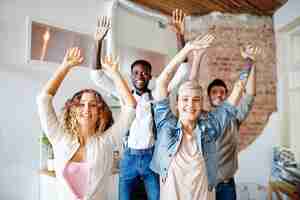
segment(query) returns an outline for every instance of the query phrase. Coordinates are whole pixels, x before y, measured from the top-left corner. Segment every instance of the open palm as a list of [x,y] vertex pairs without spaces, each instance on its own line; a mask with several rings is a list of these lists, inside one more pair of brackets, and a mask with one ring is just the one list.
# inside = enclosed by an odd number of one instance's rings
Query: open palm
[[172,12],[172,18],[170,23],[169,24],[172,30],[176,33],[182,34],[183,36],[185,29],[185,20],[184,22],[186,14],[180,9],[177,9]]
[[106,35],[111,27],[111,21],[108,17],[104,16],[103,16],[99,19],[98,17],[97,22],[97,24],[95,36],[95,40],[97,40],[98,41],[103,39]]
[[105,56],[104,59],[101,59],[101,63],[104,70],[109,71],[107,72],[111,73],[119,72],[119,61],[118,57],[115,57],[111,55],[107,55],[109,56]]
[[63,62],[63,65],[68,67],[72,67],[77,66],[83,63],[84,59],[83,55],[82,57],[82,53],[80,49],[81,48],[75,47],[68,49],[66,54],[65,55]]
[[254,61],[258,58],[256,57],[261,54],[261,48],[255,46],[249,45],[245,47],[241,47],[240,49],[241,55],[244,59],[249,58]]

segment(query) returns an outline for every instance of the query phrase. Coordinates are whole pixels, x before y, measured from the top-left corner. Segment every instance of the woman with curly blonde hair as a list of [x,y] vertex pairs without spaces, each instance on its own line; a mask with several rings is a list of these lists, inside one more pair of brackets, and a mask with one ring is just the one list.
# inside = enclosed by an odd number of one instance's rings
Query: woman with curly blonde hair
[[107,129],[113,124],[113,120],[112,113],[109,107],[98,92],[92,89],[84,89],[74,94],[73,97],[66,102],[64,107],[62,111],[62,122],[63,128],[65,132],[77,137],[79,136],[79,132],[80,124],[76,117],[78,113],[80,105],[80,101],[83,94],[86,93],[90,93],[95,95],[97,104],[98,104],[98,115],[99,117],[97,122],[96,123],[96,133],[99,132],[103,132]]
[[55,169],[58,180],[63,186],[59,187],[61,199],[89,199],[93,200],[100,199],[107,199],[108,184],[111,178],[111,172],[114,146],[120,145],[123,136],[128,130],[135,116],[135,107],[136,103],[125,81],[122,77],[118,69],[118,62],[111,57],[106,57],[102,62],[102,66],[105,71],[110,74],[124,104],[122,105],[121,112],[115,123],[113,123],[112,113],[100,94],[94,90],[90,89],[81,90],[65,103],[62,114],[61,120],[59,120],[53,106],[52,100],[61,84],[68,72],[83,62],[83,58],[79,48],[70,48],[66,54],[63,63],[57,70],[54,75],[48,82],[37,99],[39,114],[42,128],[53,146],[55,159]]

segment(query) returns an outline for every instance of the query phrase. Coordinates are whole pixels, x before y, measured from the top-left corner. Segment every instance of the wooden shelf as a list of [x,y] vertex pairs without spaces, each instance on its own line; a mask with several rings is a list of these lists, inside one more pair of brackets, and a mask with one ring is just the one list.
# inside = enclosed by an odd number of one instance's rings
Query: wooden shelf
[[42,175],[46,175],[52,177],[56,177],[56,175],[55,171],[49,171],[46,169],[42,169],[38,172]]

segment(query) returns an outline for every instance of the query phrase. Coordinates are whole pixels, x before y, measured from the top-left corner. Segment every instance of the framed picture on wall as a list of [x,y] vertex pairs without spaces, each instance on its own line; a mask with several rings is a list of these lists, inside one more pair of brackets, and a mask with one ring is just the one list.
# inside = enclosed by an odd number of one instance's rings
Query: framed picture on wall
[[93,39],[91,35],[84,33],[65,28],[64,27],[40,20],[35,20],[28,17],[27,20],[27,34],[26,63],[41,63],[39,62],[48,63],[60,63],[64,56],[67,49],[71,47],[78,47],[82,49],[85,56],[85,60],[82,66],[88,66],[91,61],[91,53],[93,49]]

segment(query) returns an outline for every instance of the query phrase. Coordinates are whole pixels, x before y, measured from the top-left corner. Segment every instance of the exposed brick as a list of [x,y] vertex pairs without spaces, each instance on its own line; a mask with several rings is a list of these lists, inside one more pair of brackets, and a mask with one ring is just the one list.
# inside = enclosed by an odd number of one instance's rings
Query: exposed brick
[[[224,17],[213,18],[212,15],[202,16],[203,17],[192,18],[190,32],[186,34],[186,38],[193,38],[199,35],[204,35],[211,27],[216,26],[213,33],[216,37],[212,48],[207,51],[206,58],[202,59],[199,79],[205,89],[213,78],[220,78],[224,80],[231,91],[232,85],[237,78],[238,74],[244,63],[239,52],[240,47],[249,44],[257,45],[263,49],[263,54],[257,59],[257,94],[253,109],[245,122],[241,125],[240,149],[244,149],[254,141],[262,132],[269,119],[270,114],[276,110],[276,91],[277,83],[275,42],[273,25],[271,17],[258,17],[248,15],[245,21],[238,15],[224,15]],[[209,107],[207,96],[205,99],[205,108]]]

